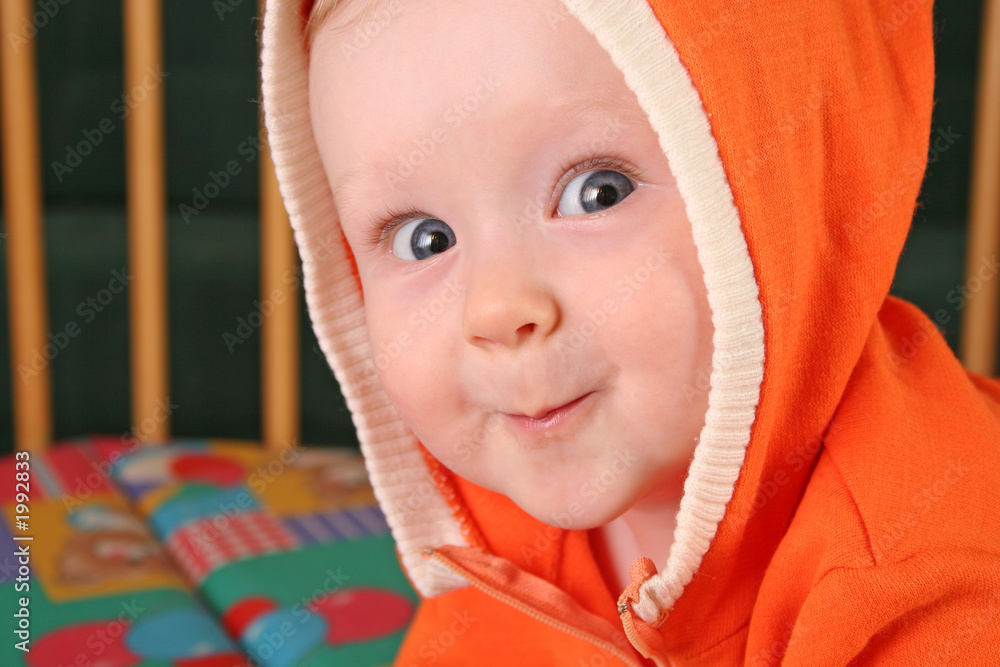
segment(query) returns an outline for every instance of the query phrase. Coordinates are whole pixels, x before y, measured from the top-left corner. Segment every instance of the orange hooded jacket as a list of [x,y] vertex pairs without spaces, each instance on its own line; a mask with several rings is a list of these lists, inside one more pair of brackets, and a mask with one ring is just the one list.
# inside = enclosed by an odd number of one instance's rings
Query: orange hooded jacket
[[965,372],[930,319],[888,292],[915,206],[927,158],[934,84],[931,2],[920,0],[721,2],[717,0],[564,0],[567,9],[593,33],[624,74],[659,135],[685,202],[703,269],[716,332],[707,418],[686,483],[668,562],[637,561],[628,591],[608,590],[586,531],[567,531],[539,523],[502,497],[455,477],[427,453],[394,411],[376,376],[356,270],[340,231],[310,126],[307,92],[308,55],[302,37],[310,0],[267,0],[262,59],[265,115],[275,164],[303,262],[306,294],[314,329],[348,401],[378,497],[391,525],[406,572],[424,599],[396,664],[402,665],[693,665],[1000,664],[1000,383]]

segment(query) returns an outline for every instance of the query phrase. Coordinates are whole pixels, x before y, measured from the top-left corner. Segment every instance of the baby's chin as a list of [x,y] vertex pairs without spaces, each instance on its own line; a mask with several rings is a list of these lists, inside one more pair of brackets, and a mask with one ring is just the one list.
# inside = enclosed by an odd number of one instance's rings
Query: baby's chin
[[569,530],[587,530],[603,526],[622,516],[632,505],[635,499],[628,497],[620,497],[606,492],[606,497],[596,496],[577,497],[573,500],[565,500],[565,495],[554,499],[550,496],[535,493],[531,494],[521,494],[513,493],[509,497],[518,507],[538,521],[554,527]]

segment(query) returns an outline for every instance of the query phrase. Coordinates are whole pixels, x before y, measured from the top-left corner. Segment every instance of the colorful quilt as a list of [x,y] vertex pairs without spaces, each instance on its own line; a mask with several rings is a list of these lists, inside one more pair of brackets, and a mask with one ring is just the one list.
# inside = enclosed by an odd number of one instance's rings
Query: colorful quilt
[[41,455],[0,458],[0,612],[5,629],[0,664],[36,667],[234,667],[255,665],[278,667],[390,665],[419,600],[399,567],[389,530],[374,499],[361,458],[354,450],[295,448],[272,454],[253,442],[183,440],[143,446],[116,438],[93,437],[56,445]]

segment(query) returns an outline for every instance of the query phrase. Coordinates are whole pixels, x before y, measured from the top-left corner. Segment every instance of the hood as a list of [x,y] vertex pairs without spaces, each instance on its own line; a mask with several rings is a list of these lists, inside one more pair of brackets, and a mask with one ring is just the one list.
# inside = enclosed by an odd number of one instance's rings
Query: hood
[[[709,610],[747,602],[787,528],[853,372],[876,330],[911,220],[926,163],[933,94],[932,3],[766,1],[729,3],[712,0],[564,0],[567,9],[591,31],[621,70],[657,132],[685,203],[705,280],[715,331],[706,421],[687,477],[671,554],[642,585],[633,609],[650,624],[668,610],[694,621]],[[436,596],[466,583],[421,557],[421,548],[448,544],[487,547],[504,540],[502,522],[520,510],[456,478],[429,456],[396,413],[378,379],[366,327],[360,283],[335,215],[332,197],[310,127],[303,0],[268,0],[262,39],[263,100],[270,147],[301,256],[308,309],[322,349],[346,397],[376,493],[394,535],[404,568],[422,596]],[[697,596],[698,609],[682,602]]]

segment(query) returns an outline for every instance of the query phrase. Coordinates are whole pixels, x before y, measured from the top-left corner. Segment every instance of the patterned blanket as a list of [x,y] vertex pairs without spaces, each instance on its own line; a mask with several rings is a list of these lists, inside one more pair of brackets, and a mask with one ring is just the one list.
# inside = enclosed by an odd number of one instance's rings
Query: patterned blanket
[[6,619],[0,664],[36,667],[188,667],[384,665],[391,662],[419,600],[400,569],[386,523],[374,499],[361,458],[354,450],[294,448],[275,455],[250,442],[182,440],[143,446],[116,438],[93,437],[59,444],[19,466],[13,455],[0,459],[0,588],[0,617]]

